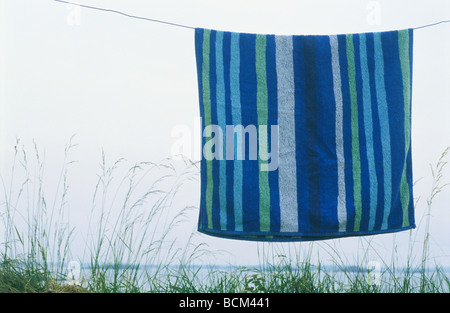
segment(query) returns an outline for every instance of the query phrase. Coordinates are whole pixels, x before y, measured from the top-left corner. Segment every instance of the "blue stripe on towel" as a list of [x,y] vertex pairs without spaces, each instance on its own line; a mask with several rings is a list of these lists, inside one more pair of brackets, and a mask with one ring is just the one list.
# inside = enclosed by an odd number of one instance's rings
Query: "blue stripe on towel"
[[[319,234],[325,232],[330,232],[334,233],[339,232],[339,224],[337,208],[338,206],[338,183],[339,181],[338,172],[336,140],[336,103],[334,95],[332,61],[330,39],[328,36],[315,36],[316,66],[317,80],[316,88],[317,100],[317,148],[319,176],[319,187],[318,191],[320,200],[319,208],[320,220],[320,225]],[[321,64],[326,61],[327,67]]]
[[[230,74],[231,105],[232,117],[232,125],[241,125],[241,119],[240,80],[240,35],[237,33],[231,33],[231,44]],[[233,194],[235,225],[235,231],[243,231],[243,220],[242,216],[243,208],[243,198],[242,193],[243,175],[242,160],[238,157],[242,157],[242,139],[238,137],[234,140],[235,144],[234,149],[235,149],[234,160],[234,175]]]
[[245,132],[245,149],[243,165],[243,195],[246,200],[243,204],[243,226],[245,232],[259,232],[259,226],[259,171],[258,162],[253,153],[256,152],[256,147],[251,145],[256,138],[252,138],[253,135],[252,128],[256,128],[258,124],[257,117],[257,92],[255,56],[255,44],[256,36],[252,34],[241,34],[240,39],[240,55],[241,59],[240,78],[242,118],[242,126],[249,132]]
[[381,227],[382,230],[387,229],[389,216],[391,212],[392,198],[392,173],[391,150],[390,128],[388,106],[386,98],[386,92],[384,72],[384,57],[381,37],[381,33],[374,34],[375,62],[375,84],[378,106],[378,110],[380,121],[381,136],[382,146],[384,182],[384,197],[383,220]]

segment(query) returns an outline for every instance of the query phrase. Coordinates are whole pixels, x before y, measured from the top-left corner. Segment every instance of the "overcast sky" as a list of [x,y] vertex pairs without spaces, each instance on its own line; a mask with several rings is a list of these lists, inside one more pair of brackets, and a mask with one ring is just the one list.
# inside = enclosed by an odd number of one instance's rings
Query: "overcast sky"
[[[176,125],[185,125],[194,135],[199,116],[193,30],[128,18],[117,14],[74,7],[48,0],[1,0],[0,55],[0,101],[1,168],[4,174],[11,166],[14,144],[17,137],[29,148],[34,141],[45,151],[49,182],[55,181],[63,161],[63,149],[73,134],[78,145],[70,158],[78,161],[70,175],[71,223],[82,230],[88,214],[103,149],[109,162],[123,157],[131,162],[154,161],[170,156],[175,139],[171,135]],[[368,32],[409,28],[450,19],[450,1],[399,0],[367,1],[356,0],[260,1],[162,0],[158,1],[116,0],[91,0],[78,3],[122,11],[129,14],[193,26],[240,32],[284,34],[330,34]],[[423,216],[431,182],[430,163],[435,163],[444,149],[450,144],[450,23],[414,31],[413,95],[412,102],[412,145],[415,181],[422,178],[415,186],[415,197],[419,199],[416,215],[417,222]],[[435,198],[431,224],[433,251],[443,263],[450,264],[450,188]],[[257,243],[237,241],[200,236],[213,247],[229,251],[231,262],[235,264],[257,263]],[[409,232],[373,236],[373,244],[390,255],[394,237],[401,249],[408,240]],[[178,204],[199,205],[199,181],[190,183]],[[336,241],[349,255],[355,252],[359,238],[349,238]],[[187,222],[190,230],[197,223],[197,211],[193,211]],[[450,172],[447,168],[443,179],[450,182]]]

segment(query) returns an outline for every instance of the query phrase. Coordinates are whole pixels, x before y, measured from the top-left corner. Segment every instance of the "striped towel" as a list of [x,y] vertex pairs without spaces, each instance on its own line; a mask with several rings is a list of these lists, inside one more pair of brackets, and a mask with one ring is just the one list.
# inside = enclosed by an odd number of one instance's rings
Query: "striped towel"
[[201,194],[198,230],[209,235],[235,239],[271,241],[303,241],[378,234],[415,228],[413,201],[411,145],[411,98],[413,29],[371,33],[328,35],[268,35],[226,32],[197,28],[195,32],[195,43],[202,131]]

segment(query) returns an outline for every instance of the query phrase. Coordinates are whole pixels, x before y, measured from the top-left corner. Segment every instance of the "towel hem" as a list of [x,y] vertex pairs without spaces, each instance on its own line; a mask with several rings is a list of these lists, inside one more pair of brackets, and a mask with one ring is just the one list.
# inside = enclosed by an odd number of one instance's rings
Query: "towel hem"
[[253,241],[283,242],[291,241],[295,241],[299,242],[304,241],[311,241],[335,239],[359,236],[366,236],[391,233],[403,231],[416,228],[415,224],[408,226],[399,228],[382,230],[366,231],[352,232],[330,233],[273,233],[269,232],[265,233],[247,233],[232,231],[226,231],[211,229],[197,228],[198,232],[208,235],[225,239]]

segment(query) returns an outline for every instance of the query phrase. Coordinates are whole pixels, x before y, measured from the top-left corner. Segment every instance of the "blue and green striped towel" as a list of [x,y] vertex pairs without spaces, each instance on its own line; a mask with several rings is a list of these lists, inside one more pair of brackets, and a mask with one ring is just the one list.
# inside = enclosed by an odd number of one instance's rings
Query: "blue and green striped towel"
[[413,29],[370,33],[329,35],[269,35],[227,32],[197,28],[195,32],[195,43],[202,129],[201,194],[198,230],[209,235],[235,239],[274,241],[302,241],[366,235],[400,231],[415,227],[413,201],[411,145],[411,96]]

